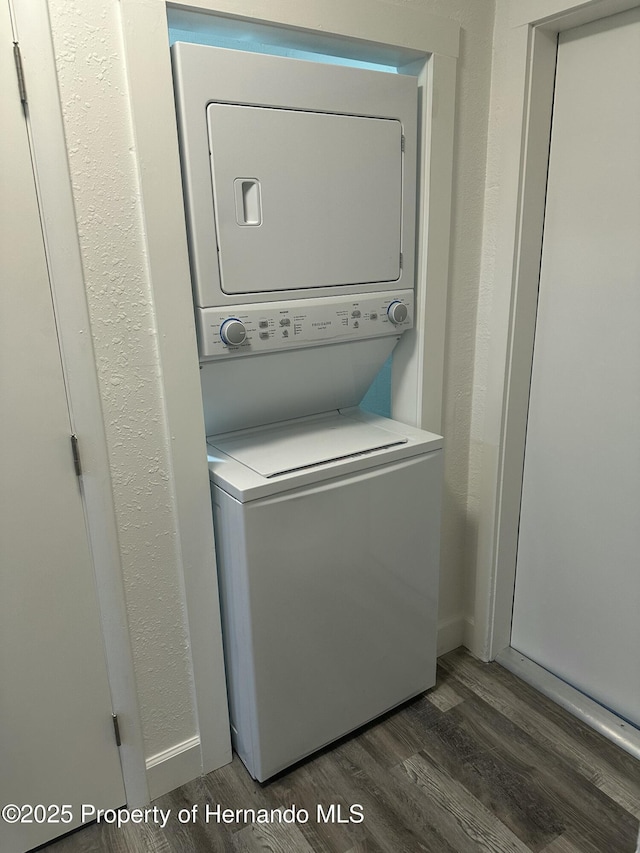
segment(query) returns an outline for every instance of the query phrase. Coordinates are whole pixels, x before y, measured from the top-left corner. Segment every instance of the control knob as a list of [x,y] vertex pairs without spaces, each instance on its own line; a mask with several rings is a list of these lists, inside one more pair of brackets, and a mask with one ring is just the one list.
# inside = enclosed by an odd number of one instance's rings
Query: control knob
[[408,310],[406,305],[399,300],[394,301],[388,306],[387,313],[390,322],[396,325],[400,324],[406,320],[408,315]]
[[243,322],[236,318],[229,318],[222,323],[220,330],[220,336],[223,342],[230,346],[239,346],[246,340],[246,329]]

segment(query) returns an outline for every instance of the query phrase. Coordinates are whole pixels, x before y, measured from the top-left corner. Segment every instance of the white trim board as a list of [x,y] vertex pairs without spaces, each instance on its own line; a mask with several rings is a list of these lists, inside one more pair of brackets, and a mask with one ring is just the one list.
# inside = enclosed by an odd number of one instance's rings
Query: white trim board
[[523,462],[541,250],[557,38],[561,31],[637,6],[637,1],[599,0],[577,3],[570,0],[510,0],[506,64],[495,90],[503,112],[511,117],[503,132],[501,186],[491,323],[491,344],[488,361],[479,519],[476,555],[475,627],[469,648],[480,658],[488,661],[509,647]]
[[513,27],[535,25],[544,27],[555,33],[634,8],[638,5],[637,0],[519,0],[515,2],[510,2],[510,25]]
[[201,775],[201,757],[200,740],[199,736],[195,736],[164,750],[150,757],[146,761],[147,777],[150,795],[150,799],[154,800]]
[[392,365],[392,418],[441,434],[444,379],[444,364],[451,214],[451,191],[453,172],[453,132],[455,107],[456,59],[432,53],[426,61],[412,63],[399,70],[403,73],[417,73],[420,109],[418,133],[419,157],[417,175],[417,191],[416,321],[414,329],[404,334],[394,351]]
[[[167,8],[163,0],[124,0],[120,3],[132,118],[138,163],[149,269],[153,285],[167,417],[172,437],[173,467],[204,773],[230,760],[230,753],[219,613],[212,605],[217,599],[213,534],[188,261],[168,40]],[[372,0],[326,0],[320,5],[281,0],[255,4],[254,0],[201,0],[200,4],[171,2],[172,9],[210,13],[350,41],[374,58],[380,47],[391,48],[406,62],[400,73],[419,74],[423,115],[421,169],[419,192],[421,240],[418,255],[418,303],[428,315],[402,343],[397,356],[405,377],[394,398],[393,417],[440,432],[449,251],[455,76],[460,27],[454,22],[414,9]]]

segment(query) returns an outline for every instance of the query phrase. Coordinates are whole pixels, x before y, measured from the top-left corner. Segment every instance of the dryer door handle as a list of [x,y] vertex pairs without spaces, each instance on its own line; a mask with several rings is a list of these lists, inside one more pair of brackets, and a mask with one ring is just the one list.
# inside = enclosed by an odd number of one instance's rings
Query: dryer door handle
[[237,224],[241,226],[259,226],[262,222],[261,189],[259,180],[255,178],[236,178],[234,181],[234,186],[236,217]]

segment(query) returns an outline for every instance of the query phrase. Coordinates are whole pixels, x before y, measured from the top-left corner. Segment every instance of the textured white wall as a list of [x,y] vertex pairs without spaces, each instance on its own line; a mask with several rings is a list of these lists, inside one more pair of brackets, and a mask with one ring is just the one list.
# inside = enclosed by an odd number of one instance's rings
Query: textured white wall
[[485,197],[488,116],[491,88],[492,45],[494,21],[494,0],[407,0],[407,5],[421,5],[431,13],[457,21],[461,28],[460,53],[458,61],[455,144],[453,167],[452,221],[443,417],[443,433],[445,437],[445,484],[442,527],[442,549],[439,621],[444,649],[453,647],[472,637],[473,607],[473,581],[475,553],[475,528],[474,505],[468,501],[477,473],[469,467],[474,367],[480,274],[483,257],[483,220]]
[[147,758],[197,734],[180,556],[177,547],[176,517],[151,285],[146,271],[136,166],[121,41],[118,3],[101,0],[51,0],[50,12],[81,249],[109,453],[123,573],[146,753]]
[[[117,0],[49,0],[69,155],[110,458],[131,634],[147,757],[194,736],[196,729],[191,666],[184,603],[182,569],[176,538],[177,526],[152,291],[145,260],[135,150],[131,129]],[[462,641],[465,609],[463,590],[470,571],[473,540],[469,501],[469,459],[476,322],[480,274],[494,3],[490,0],[388,0],[389,5],[423,7],[427,12],[455,20],[462,28],[458,69],[450,279],[443,430],[447,441],[440,623],[445,625],[448,648]]]

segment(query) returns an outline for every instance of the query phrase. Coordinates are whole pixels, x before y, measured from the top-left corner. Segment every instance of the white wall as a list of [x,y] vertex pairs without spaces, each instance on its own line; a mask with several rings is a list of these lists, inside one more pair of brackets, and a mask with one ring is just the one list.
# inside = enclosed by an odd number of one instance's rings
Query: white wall
[[443,504],[439,650],[445,651],[467,642],[472,634],[473,609],[465,595],[468,577],[472,575],[475,555],[473,507],[468,504],[469,489],[473,486],[469,464],[472,399],[479,283],[481,263],[486,170],[488,113],[490,97],[494,0],[420,0],[420,5],[434,14],[455,20],[461,27],[460,54],[458,61],[455,146],[453,168],[452,222],[443,418],[443,433],[445,437],[445,488]]
[[120,550],[146,754],[148,758],[197,734],[190,656],[171,466],[152,292],[145,261],[134,142],[131,131],[121,41],[118,3],[95,0],[51,0],[50,9],[70,167],[109,454]]
[[[154,755],[196,735],[197,728],[174,491],[152,287],[145,259],[135,144],[131,130],[117,0],[49,0],[73,186],[110,458],[131,635],[147,757]],[[420,7],[442,17],[455,19],[463,29],[458,69],[452,237],[443,431],[447,442],[443,531],[441,602],[442,646],[452,648],[463,640],[465,607],[463,589],[470,563],[468,488],[473,370],[481,254],[494,0],[407,0],[389,5]]]

